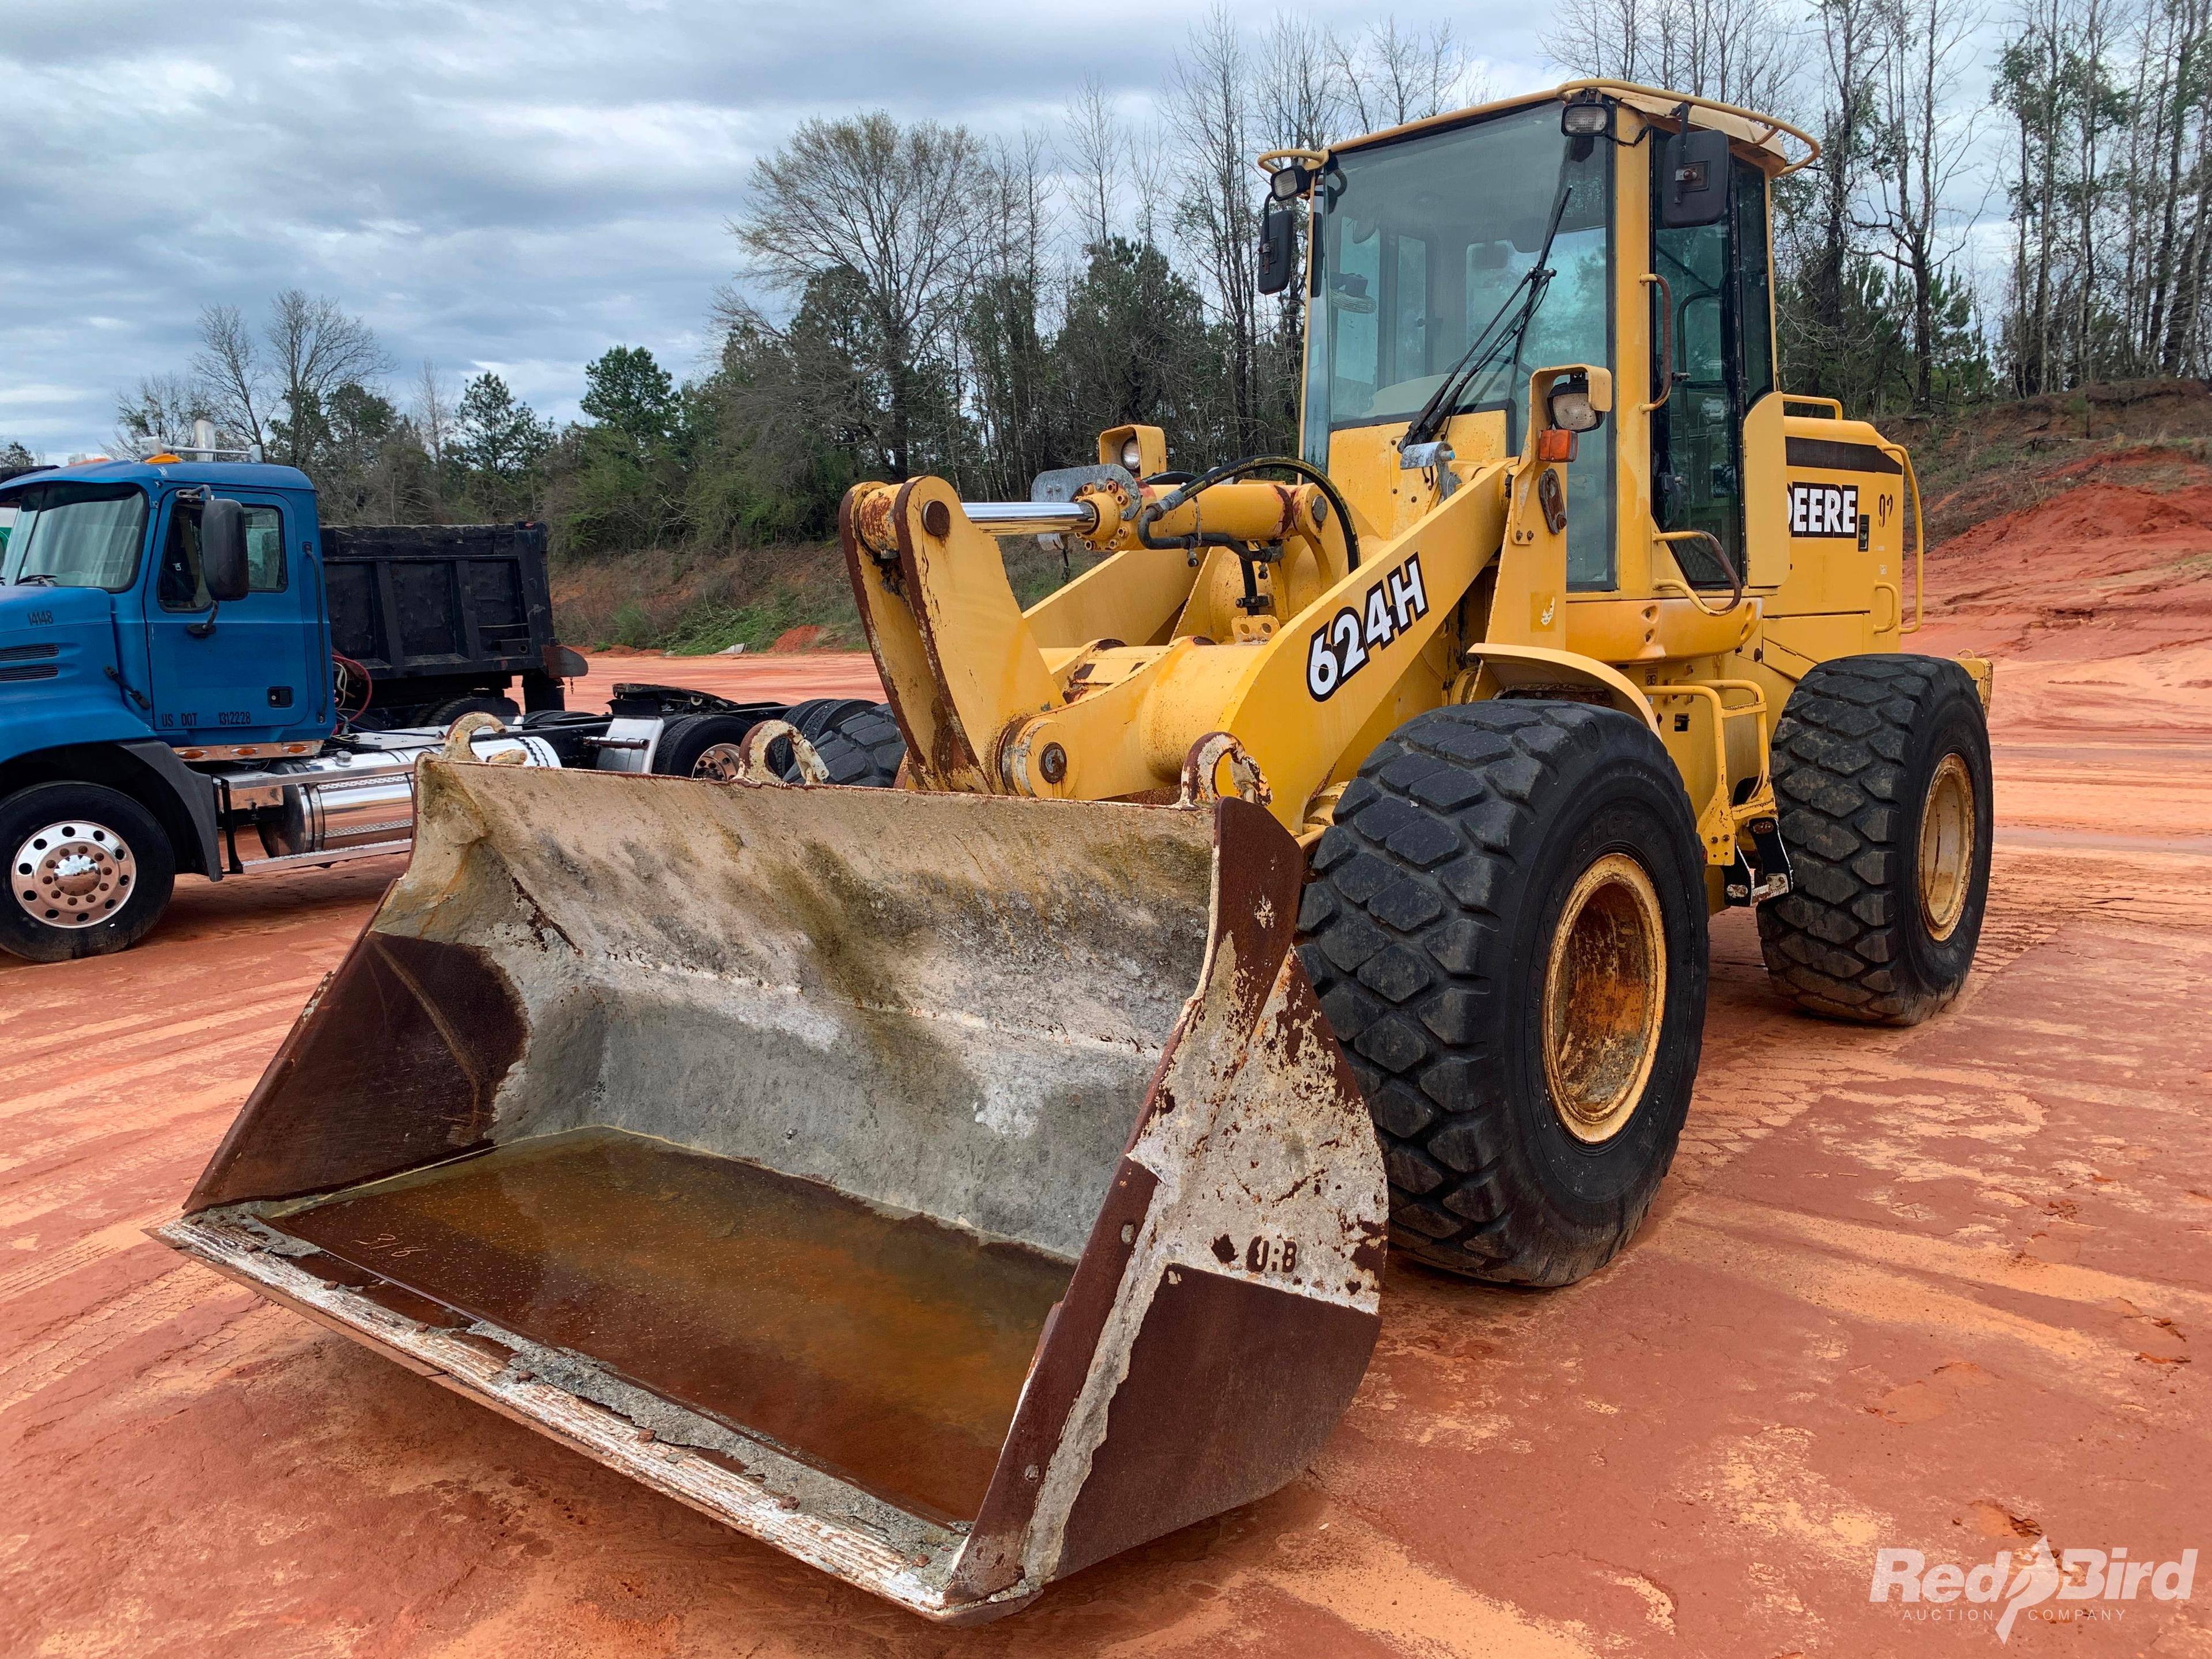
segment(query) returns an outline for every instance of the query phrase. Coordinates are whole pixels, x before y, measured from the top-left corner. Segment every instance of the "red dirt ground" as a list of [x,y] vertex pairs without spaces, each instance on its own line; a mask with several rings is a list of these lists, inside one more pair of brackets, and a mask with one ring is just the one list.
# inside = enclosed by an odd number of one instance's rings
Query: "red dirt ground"
[[[168,922],[136,953],[57,968],[0,963],[0,1653],[70,1655],[1907,1655],[1996,1650],[1984,1608],[1869,1603],[1873,1551],[1893,1544],[1970,1566],[2006,1548],[2125,1546],[2137,1560],[2211,1547],[2212,1026],[2203,1016],[2212,937],[2212,478],[2166,493],[2111,477],[1930,559],[1929,647],[1996,654],[1999,848],[1978,971],[1954,1009],[1909,1032],[1838,1027],[1790,1013],[1767,992],[1748,916],[1718,920],[1705,1065],[1683,1148],[1650,1222],[1619,1262],[1571,1291],[1516,1295],[1392,1267],[1376,1359],[1349,1415],[1310,1474],[1279,1495],[1079,1575],[1012,1620],[970,1632],[941,1632],[846,1589],[282,1311],[152,1243],[309,989],[343,949],[392,871],[368,866],[185,887]],[[2051,1602],[2021,1618],[2008,1652],[2212,1655],[2212,1565],[2190,1601]],[[735,695],[823,695],[866,684],[865,658],[603,661],[592,677],[680,679]]]
[[736,700],[780,700],[790,702],[827,696],[883,697],[872,657],[866,653],[800,651],[757,655],[677,657],[637,653],[586,653],[592,672],[586,678],[570,684],[568,702],[574,708],[601,710],[616,683],[659,683],[709,691]]

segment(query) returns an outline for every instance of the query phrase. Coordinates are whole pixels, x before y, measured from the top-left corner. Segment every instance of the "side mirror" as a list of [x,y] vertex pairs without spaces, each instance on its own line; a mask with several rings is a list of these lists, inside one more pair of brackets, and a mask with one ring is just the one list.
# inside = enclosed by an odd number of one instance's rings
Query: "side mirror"
[[1271,204],[1263,215],[1258,246],[1258,289],[1264,295],[1282,293],[1290,285],[1295,255],[1296,217],[1289,209]]
[[238,501],[211,497],[202,508],[200,532],[202,576],[209,593],[217,602],[240,600],[247,596],[250,582],[244,509]]
[[1727,213],[1730,154],[1727,135],[1712,130],[1686,129],[1668,137],[1663,149],[1661,203],[1662,228],[1674,228],[1700,227],[1721,222]]

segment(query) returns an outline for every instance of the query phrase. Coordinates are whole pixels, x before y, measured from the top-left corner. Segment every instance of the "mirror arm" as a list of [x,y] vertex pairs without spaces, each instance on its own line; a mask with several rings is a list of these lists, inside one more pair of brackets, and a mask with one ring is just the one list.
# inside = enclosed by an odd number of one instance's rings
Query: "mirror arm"
[[210,609],[206,616],[186,624],[185,630],[190,636],[196,638],[208,638],[215,630],[216,620],[220,609],[220,601],[211,599]]

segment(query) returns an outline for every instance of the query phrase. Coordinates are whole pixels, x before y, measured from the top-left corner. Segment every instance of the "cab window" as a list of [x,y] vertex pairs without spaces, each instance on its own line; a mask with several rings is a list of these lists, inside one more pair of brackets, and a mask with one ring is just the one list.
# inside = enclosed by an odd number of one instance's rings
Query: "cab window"
[[14,510],[4,550],[0,553],[0,583],[102,588],[112,592],[127,589],[137,577],[147,514],[147,495],[135,486],[58,482],[31,485],[10,493],[5,501]]
[[[200,508],[198,501],[180,497],[173,507],[163,545],[157,586],[160,603],[164,609],[182,611],[205,611],[212,602],[202,574],[199,532]],[[250,592],[283,592],[288,585],[281,511],[274,506],[243,502]]]

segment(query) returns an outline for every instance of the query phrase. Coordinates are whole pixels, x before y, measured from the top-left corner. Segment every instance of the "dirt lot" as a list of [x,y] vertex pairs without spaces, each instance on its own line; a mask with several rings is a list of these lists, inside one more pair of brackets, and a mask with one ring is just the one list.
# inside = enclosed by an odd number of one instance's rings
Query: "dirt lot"
[[[1705,1065],[1685,1145],[1648,1226],[1619,1263],[1571,1291],[1517,1295],[1393,1267],[1376,1358],[1352,1412],[1310,1473],[1279,1495],[1080,1575],[1012,1620],[970,1632],[936,1631],[797,1565],[221,1280],[141,1237],[173,1210],[298,1006],[394,872],[368,866],[185,888],[163,929],[135,954],[57,968],[0,964],[0,1652],[76,1655],[1454,1654],[1917,1655],[1993,1646],[1987,1607],[1870,1605],[1873,1552],[1899,1545],[1967,1566],[2049,1540],[2166,1560],[2211,1544],[2212,1030],[2202,1000],[2212,968],[2212,519],[2191,503],[2164,540],[2142,528],[2125,546],[2028,522],[1930,566],[1931,589],[1954,602],[1927,644],[1999,653],[1999,845],[1981,967],[1959,1006],[1911,1032],[1838,1028],[1790,1014],[1768,994],[1749,917],[1718,921]],[[2189,1601],[2045,1602],[2012,1632],[2011,1650],[2212,1655],[2212,1566]],[[865,663],[817,657],[603,663],[603,675],[821,695]]]

